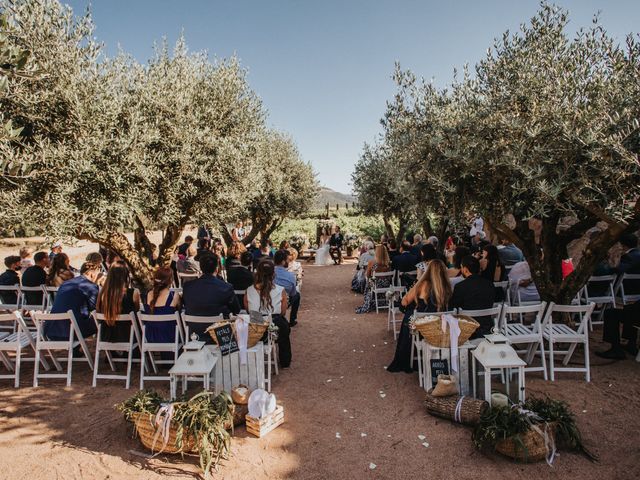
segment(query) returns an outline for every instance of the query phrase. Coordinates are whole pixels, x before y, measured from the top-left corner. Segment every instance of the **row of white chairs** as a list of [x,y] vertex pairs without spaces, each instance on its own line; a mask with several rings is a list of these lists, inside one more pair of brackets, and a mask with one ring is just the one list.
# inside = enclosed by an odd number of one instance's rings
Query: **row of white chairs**
[[[168,376],[157,375],[159,364],[174,364],[182,347],[189,337],[189,323],[198,323],[210,325],[223,320],[222,316],[211,317],[183,315],[177,313],[166,315],[152,315],[132,312],[118,317],[115,322],[126,322],[131,325],[129,338],[125,341],[115,342],[103,340],[104,316],[95,312],[91,313],[97,329],[95,351],[93,357],[72,311],[54,314],[37,311],[30,311],[30,317],[34,324],[35,330],[30,329],[20,311],[16,310],[10,313],[0,314],[0,325],[5,326],[5,331],[0,331],[0,362],[4,364],[9,373],[5,375],[0,375],[0,379],[13,379],[15,388],[19,387],[21,361],[34,360],[34,371],[33,386],[37,387],[40,379],[53,378],[65,378],[67,387],[71,385],[73,361],[86,361],[93,372],[92,384],[95,388],[98,379],[111,379],[124,380],[126,388],[130,387],[132,368],[133,363],[140,363],[140,389],[144,388],[144,381],[170,380]],[[175,322],[176,326],[175,336],[173,342],[161,343],[148,342],[146,338],[146,329],[149,322]],[[64,340],[50,340],[44,333],[44,322],[68,321],[69,327],[69,338]],[[271,389],[271,369],[274,365],[277,373],[277,350],[272,336],[268,334],[268,342],[266,354],[268,391]],[[112,371],[116,372],[115,363],[119,362],[126,363],[126,371],[125,375],[113,373],[99,373],[100,357],[103,352]],[[154,353],[166,353],[173,355],[173,360],[154,358]],[[33,358],[23,357],[24,351],[27,347],[31,347],[35,354]],[[47,361],[47,353],[57,372],[49,373],[50,367]],[[114,352],[126,352],[126,358],[113,357]],[[66,358],[59,357],[53,352],[66,351]],[[155,375],[147,375],[149,368],[147,356]],[[133,358],[136,348],[140,353],[140,358]],[[74,350],[82,354],[82,357],[74,357]],[[60,365],[67,361],[66,372]],[[45,373],[40,372],[40,366],[44,367]]]
[[[502,304],[483,310],[470,310],[458,309],[447,312],[429,313],[415,313],[416,318],[429,315],[454,314],[467,315],[471,317],[491,317],[494,323],[494,327],[508,339],[509,343],[520,347],[518,353],[523,354],[528,365],[525,371],[542,371],[545,380],[555,381],[556,372],[584,372],[586,381],[590,382],[591,376],[589,356],[589,322],[595,307],[594,301],[584,305],[559,305],[552,302],[542,302],[534,305],[513,306]],[[420,378],[422,383],[422,359],[421,342],[416,331],[413,338],[411,356],[412,362],[417,354]],[[578,344],[584,347],[584,366],[568,366]],[[540,354],[542,366],[536,367],[531,365],[536,354]],[[556,355],[563,355],[562,366],[556,366]],[[548,367],[546,358],[545,340],[548,345]],[[558,322],[554,317],[561,316],[566,321]],[[534,317],[529,324],[523,320],[528,317]],[[566,349],[558,349],[558,345],[566,345]]]
[[[16,299],[16,303],[5,303],[2,299],[4,295],[0,294],[0,311],[10,311],[21,310],[28,311],[32,310],[43,311],[49,311],[53,303],[54,297],[58,290],[58,287],[52,287],[44,285],[29,287],[17,284],[10,286],[0,286],[0,293],[7,295],[13,294]],[[35,303],[29,303],[28,298],[32,295],[39,295],[42,301]]]

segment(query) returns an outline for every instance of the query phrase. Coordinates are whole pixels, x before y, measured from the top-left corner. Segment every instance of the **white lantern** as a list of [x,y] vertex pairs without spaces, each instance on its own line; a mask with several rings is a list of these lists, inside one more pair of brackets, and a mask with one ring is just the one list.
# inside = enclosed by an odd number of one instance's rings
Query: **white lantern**
[[171,399],[174,400],[177,395],[177,383],[180,378],[182,379],[182,391],[185,392],[187,388],[187,381],[197,379],[202,376],[203,386],[205,390],[209,390],[210,386],[210,375],[218,359],[213,355],[209,349],[204,349],[205,342],[193,340],[185,344],[183,353],[179,356],[174,365],[169,371],[170,381]]
[[507,338],[501,334],[496,333],[485,336],[484,340],[480,342],[476,349],[472,351],[473,361],[473,387],[474,397],[477,397],[476,391],[477,375],[477,362],[483,367],[484,379],[484,400],[492,404],[491,385],[491,376],[497,369],[499,372],[506,371],[506,385],[507,395],[509,395],[510,369],[517,369],[518,373],[518,401],[523,402],[525,398],[525,380],[524,369],[527,363],[519,357],[517,353],[509,343]]

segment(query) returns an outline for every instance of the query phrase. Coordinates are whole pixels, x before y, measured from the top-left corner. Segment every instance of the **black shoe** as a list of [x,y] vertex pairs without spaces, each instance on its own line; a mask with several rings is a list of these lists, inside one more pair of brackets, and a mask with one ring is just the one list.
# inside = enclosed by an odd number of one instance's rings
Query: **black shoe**
[[295,320],[294,320],[289,323],[290,327],[293,327],[297,325],[299,323]]
[[624,360],[626,357],[624,350],[619,347],[617,348],[612,348],[609,350],[602,352],[595,352],[595,356],[596,355],[602,358],[616,360]]
[[638,347],[634,344],[630,344],[628,343],[624,348],[624,350],[632,356],[636,356],[638,353]]

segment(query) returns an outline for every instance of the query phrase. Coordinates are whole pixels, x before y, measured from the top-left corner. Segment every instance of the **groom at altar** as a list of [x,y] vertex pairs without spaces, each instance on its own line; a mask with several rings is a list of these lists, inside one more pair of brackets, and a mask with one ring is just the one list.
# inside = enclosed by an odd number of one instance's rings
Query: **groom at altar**
[[330,248],[330,253],[331,257],[336,265],[342,263],[342,251],[341,251],[344,241],[344,237],[340,231],[340,227],[336,225],[335,231],[332,235],[329,242]]

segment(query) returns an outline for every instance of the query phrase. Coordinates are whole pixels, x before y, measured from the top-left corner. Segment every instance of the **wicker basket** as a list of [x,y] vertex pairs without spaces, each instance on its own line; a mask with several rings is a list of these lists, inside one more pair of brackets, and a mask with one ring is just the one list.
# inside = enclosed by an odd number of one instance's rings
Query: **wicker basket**
[[495,450],[500,453],[521,462],[533,462],[545,460],[549,452],[545,443],[544,432],[546,431],[549,438],[549,446],[555,441],[555,431],[556,425],[554,422],[537,425],[540,431],[532,429],[525,433],[520,435],[521,444],[512,437],[500,441],[495,445]]
[[[427,394],[425,400],[425,405],[428,412],[432,415],[472,426],[478,423],[482,414],[490,405],[485,401],[466,396],[433,397],[430,390]],[[458,409],[458,415],[455,414]]]
[[[261,324],[253,323],[249,323],[249,332],[247,344],[247,348],[250,348],[254,346],[261,340],[268,328],[269,324],[267,323]],[[235,326],[235,322],[224,321],[213,324],[207,331],[212,339],[213,343],[217,345],[217,339],[214,331],[212,327],[217,327],[226,325],[231,323],[232,331],[237,340],[237,335]]]
[[[439,319],[420,324],[416,324],[415,328],[424,338],[432,346],[443,348],[450,348],[450,336],[448,323],[444,332],[442,330],[440,315],[434,315]],[[471,317],[464,315],[452,315],[459,320],[460,334],[458,338],[458,346],[462,345],[467,341],[480,325]]]
[[177,433],[177,427],[173,421],[170,425],[169,438],[166,446],[162,448],[163,440],[161,434],[155,439],[157,430],[154,424],[155,415],[143,413],[135,413],[133,416],[136,432],[137,432],[142,443],[145,447],[153,452],[160,452],[169,454],[184,453],[189,453],[196,452],[196,440],[191,435],[183,439],[183,447],[179,449],[176,443]]
[[[239,384],[231,390],[231,395],[233,402],[237,405],[239,404],[244,405],[248,404],[248,400],[251,393],[251,391],[248,386],[243,384]],[[242,387],[246,392],[243,394],[239,391]]]

